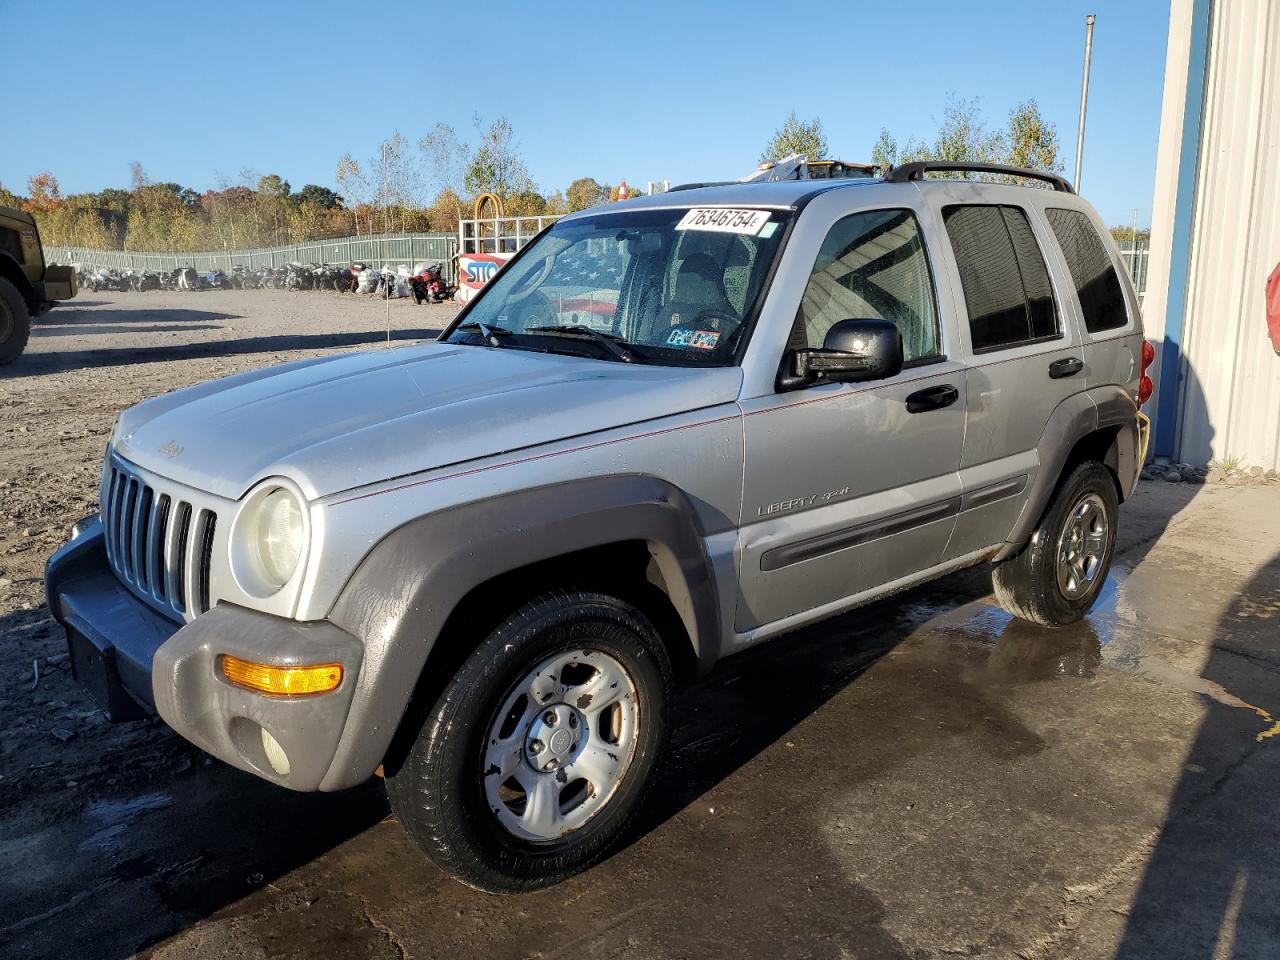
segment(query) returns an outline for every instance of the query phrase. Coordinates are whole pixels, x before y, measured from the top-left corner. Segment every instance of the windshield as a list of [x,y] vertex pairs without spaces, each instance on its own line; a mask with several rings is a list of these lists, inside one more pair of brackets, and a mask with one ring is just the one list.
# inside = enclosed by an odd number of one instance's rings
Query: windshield
[[779,247],[789,211],[715,208],[683,208],[605,213],[555,224],[491,281],[457,327],[447,337],[448,342],[570,353],[606,360],[671,365],[721,366],[731,363],[748,318]]

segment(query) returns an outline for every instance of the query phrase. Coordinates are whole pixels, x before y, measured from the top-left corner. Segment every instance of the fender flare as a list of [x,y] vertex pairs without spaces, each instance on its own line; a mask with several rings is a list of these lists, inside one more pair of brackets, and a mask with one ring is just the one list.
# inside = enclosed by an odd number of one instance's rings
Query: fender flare
[[1116,437],[1106,452],[1104,460],[1115,472],[1120,484],[1121,499],[1128,498],[1136,484],[1140,466],[1137,462],[1138,438],[1137,406],[1130,394],[1120,385],[1109,385],[1090,389],[1067,398],[1055,408],[1037,445],[1039,466],[1021,513],[1005,543],[992,559],[996,563],[1012,557],[1028,542],[1056,489],[1071,454],[1081,440],[1103,429],[1116,428]]
[[671,602],[684,625],[700,663],[716,657],[721,624],[715,579],[694,506],[681,489],[650,476],[630,475],[578,480],[477,501],[420,517],[392,531],[365,556],[334,604],[328,620],[364,641],[364,660],[354,697],[335,756],[319,788],[332,791],[363,782],[382,763],[436,642],[450,615],[472,590],[499,575],[585,549],[629,541],[644,541],[661,573]]

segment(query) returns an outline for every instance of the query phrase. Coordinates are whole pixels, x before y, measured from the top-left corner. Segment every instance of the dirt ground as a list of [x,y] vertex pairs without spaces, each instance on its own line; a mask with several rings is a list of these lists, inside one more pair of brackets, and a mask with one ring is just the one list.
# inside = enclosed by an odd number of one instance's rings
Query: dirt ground
[[97,486],[103,451],[119,411],[141,400],[183,386],[261,366],[343,350],[386,347],[389,323],[393,344],[434,336],[456,312],[453,305],[416,305],[405,299],[387,301],[334,293],[230,290],[197,292],[85,293],[36,321],[26,353],[14,364],[0,369],[0,657],[0,816],[36,805],[51,823],[82,807],[95,791],[148,782],[150,776],[188,767],[202,759],[154,724],[111,727],[70,682],[64,639],[44,607],[43,568],[48,557],[66,538],[70,523],[97,510]]
[[[1092,616],[1076,627],[1050,632],[1014,621],[991,604],[989,575],[974,570],[736,656],[681,696],[673,755],[642,827],[629,845],[593,871],[552,889],[518,897],[487,897],[450,882],[419,855],[388,815],[380,782],[337,795],[294,795],[210,760],[153,720],[109,726],[70,680],[63,641],[43,606],[42,566],[73,520],[94,510],[101,455],[116,412],[148,395],[237,370],[385,341],[386,305],[337,295],[259,291],[84,295],[37,326],[27,355],[0,374],[0,957],[313,958],[327,957],[906,958],[978,957],[1161,960],[1280,958],[1280,822],[1275,815],[1280,748],[1280,489],[1144,482],[1122,510],[1121,543],[1107,588]],[[394,338],[408,341],[443,325],[452,308],[390,304]]]

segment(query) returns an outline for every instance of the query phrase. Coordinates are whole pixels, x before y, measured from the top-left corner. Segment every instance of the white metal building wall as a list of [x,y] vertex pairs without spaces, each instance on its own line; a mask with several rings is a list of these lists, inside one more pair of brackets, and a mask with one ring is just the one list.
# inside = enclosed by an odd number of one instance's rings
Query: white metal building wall
[[[1195,118],[1171,116],[1171,110],[1183,112],[1188,75],[1197,83],[1195,64],[1188,70],[1188,47],[1196,57],[1191,32],[1193,0],[1173,0],[1170,22],[1170,36],[1153,218],[1153,251],[1149,286],[1166,285],[1146,302],[1148,334],[1158,341],[1171,334],[1181,344],[1182,358],[1172,458],[1202,463],[1214,458],[1240,457],[1246,465],[1280,469],[1280,358],[1273,349],[1266,331],[1265,283],[1280,259],[1280,0],[1213,0],[1210,10],[1198,142],[1181,134]],[[1176,184],[1182,165],[1196,164],[1189,241],[1180,245],[1173,226],[1179,212]],[[1183,316],[1176,316],[1180,291],[1185,295]]]

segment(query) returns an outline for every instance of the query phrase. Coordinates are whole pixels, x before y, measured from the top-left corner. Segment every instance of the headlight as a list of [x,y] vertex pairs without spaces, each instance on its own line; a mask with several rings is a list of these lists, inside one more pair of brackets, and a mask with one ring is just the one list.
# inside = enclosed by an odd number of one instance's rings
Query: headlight
[[233,573],[241,587],[252,596],[265,597],[276,593],[292,579],[302,557],[306,543],[307,525],[301,498],[284,481],[270,480],[255,488],[245,500],[236,518],[232,532],[231,555]]

